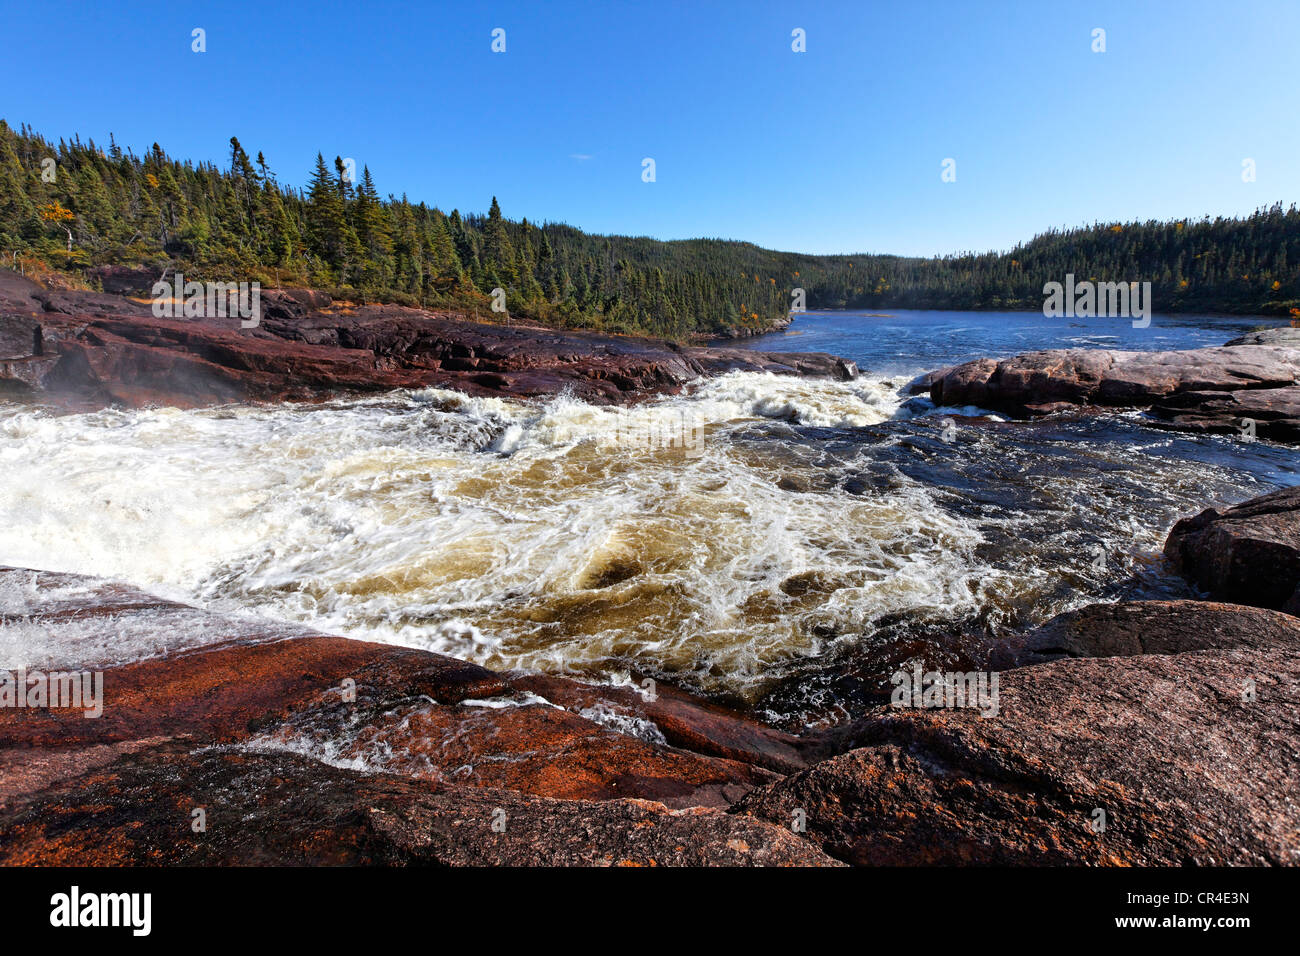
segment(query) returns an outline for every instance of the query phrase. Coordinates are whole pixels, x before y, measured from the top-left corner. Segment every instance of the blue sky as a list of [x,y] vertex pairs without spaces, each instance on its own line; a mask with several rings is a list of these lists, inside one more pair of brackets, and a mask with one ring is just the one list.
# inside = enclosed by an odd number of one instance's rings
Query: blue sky
[[[369,164],[380,190],[464,211],[485,211],[494,194],[510,218],[564,221],[587,230],[675,238],[717,235],[797,251],[923,254],[1006,248],[1047,228],[1101,221],[1245,214],[1262,204],[1297,201],[1300,182],[1300,3],[1295,0],[1068,2],[732,2],[342,3],[70,3],[3,0],[0,5],[0,117],[57,138],[75,134],[144,151],[155,140],[177,157],[225,162],[232,133],[290,184],[304,185],[317,150]],[[206,29],[207,53],[191,52],[191,29]],[[791,30],[806,30],[807,53],[791,52]],[[506,30],[506,53],[491,52],[491,31]],[[656,183],[641,181],[644,157],[656,159]],[[1092,52],[1092,30],[1106,29],[1106,53]],[[940,181],[945,158],[956,160],[956,182]],[[1256,161],[1256,182],[1241,181],[1245,158]]]

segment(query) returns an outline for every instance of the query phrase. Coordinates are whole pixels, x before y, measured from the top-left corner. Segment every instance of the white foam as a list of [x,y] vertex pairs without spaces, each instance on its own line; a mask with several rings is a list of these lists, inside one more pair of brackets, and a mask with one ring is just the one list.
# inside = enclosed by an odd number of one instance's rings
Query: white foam
[[[981,536],[975,526],[936,507],[927,489],[900,476],[890,489],[859,497],[842,491],[792,492],[777,485],[785,473],[810,467],[783,457],[783,444],[745,440],[754,423],[780,419],[790,427],[859,428],[884,422],[897,412],[900,396],[886,380],[868,376],[845,383],[734,373],[696,384],[688,394],[629,408],[599,408],[566,396],[533,405],[432,389],[313,406],[123,411],[60,416],[0,405],[0,563],[109,576],[221,610],[241,608],[334,633],[439,651],[501,669],[639,669],[687,674],[699,684],[743,693],[780,661],[821,652],[826,630],[848,635],[883,614],[968,612],[994,578],[973,554]],[[704,442],[689,455],[645,441],[685,421],[702,423]],[[791,578],[818,582],[798,595],[786,594]],[[30,635],[33,655],[55,653]]]

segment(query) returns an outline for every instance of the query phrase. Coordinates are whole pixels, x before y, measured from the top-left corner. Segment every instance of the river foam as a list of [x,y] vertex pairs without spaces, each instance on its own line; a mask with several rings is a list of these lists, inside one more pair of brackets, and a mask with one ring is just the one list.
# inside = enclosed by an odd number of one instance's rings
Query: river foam
[[[251,611],[328,632],[439,651],[493,667],[575,672],[602,677],[630,671],[663,675],[698,690],[751,700],[783,669],[873,638],[879,622],[894,619],[949,621],[995,616],[1053,590],[1041,558],[989,539],[1042,534],[1011,504],[1003,515],[953,492],[954,475],[1012,462],[1017,450],[994,432],[968,428],[950,447],[938,442],[936,420],[911,420],[893,383],[869,374],[847,384],[736,372],[697,384],[689,393],[629,408],[595,407],[566,396],[534,405],[431,389],[313,405],[58,414],[0,405],[0,563],[106,576],[217,610]],[[1150,549],[1155,527],[1122,532]],[[684,447],[662,440],[685,428],[694,439]],[[1098,509],[1116,507],[1096,488]],[[1079,543],[1062,540],[1061,551],[1069,557]]]

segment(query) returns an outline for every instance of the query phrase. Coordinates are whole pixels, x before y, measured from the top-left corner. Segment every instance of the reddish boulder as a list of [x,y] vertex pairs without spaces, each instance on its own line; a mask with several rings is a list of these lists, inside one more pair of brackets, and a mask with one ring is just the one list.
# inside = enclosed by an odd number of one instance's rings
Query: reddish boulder
[[720,706],[700,700],[676,688],[657,683],[642,690],[626,687],[598,686],[550,675],[511,675],[511,685],[539,695],[571,711],[585,715],[597,714],[608,723],[651,726],[672,746],[787,773],[803,768],[820,754],[819,743],[771,728]]
[[1256,435],[1283,441],[1300,440],[1300,386],[1300,350],[1286,345],[1246,345],[1178,351],[1146,352],[1072,349],[1035,352],[1000,360],[980,359],[935,374],[929,391],[935,404],[954,406],[972,405],[1022,416],[1048,413],[1069,406],[1124,407],[1148,408],[1172,427],[1196,431],[1239,432],[1244,417],[1256,420]]
[[[619,720],[597,707],[573,713],[480,666],[424,651],[339,638],[252,618],[216,614],[162,600],[128,586],[73,575],[0,568],[0,638],[32,672],[102,671],[102,713],[89,716],[90,701],[79,707],[0,707],[0,860],[54,863],[75,852],[97,862],[450,862],[829,862],[816,851],[775,827],[743,825],[716,811],[778,775],[753,763],[667,745],[654,722]],[[202,804],[227,819],[263,820],[267,833],[288,827],[279,849],[263,851],[250,835],[225,829],[209,841],[192,844],[187,815],[175,828],[178,795],[208,792]],[[764,735],[670,690],[680,725],[694,712],[706,726],[697,734],[678,726],[674,739],[707,741],[720,725],[736,739]],[[244,788],[250,766],[287,792],[322,787],[322,798],[296,816]],[[529,837],[458,844],[468,814],[487,823],[492,809],[504,806]],[[374,804],[354,803],[361,792],[385,803],[383,834],[402,833],[399,849],[375,836]],[[540,836],[542,828],[582,821],[586,827]],[[123,802],[107,817],[92,809],[109,798]],[[440,834],[419,836],[412,821],[423,821]],[[616,810],[591,809],[593,800],[620,802]],[[332,827],[343,827],[327,847],[319,842]],[[622,833],[620,825],[654,832]]]
[[1269,647],[1247,646],[1122,657],[1060,660],[1000,673],[997,715],[986,719],[975,709],[881,709],[852,728],[851,750],[747,795],[733,809],[777,824],[804,823],[808,838],[838,860],[869,865],[1047,864],[1136,865],[1300,864],[1300,808],[1293,795],[1300,773],[1300,640],[1293,629],[1279,628]]
[[785,828],[707,808],[671,810],[659,803],[640,800],[554,800],[511,791],[440,785],[390,774],[365,774],[286,753],[244,752],[220,748],[190,749],[173,743],[130,756],[54,788],[16,810],[0,814],[0,864],[101,866],[246,865],[634,866],[831,866],[840,865]]
[[1293,487],[1257,497],[1222,511],[1211,508],[1194,517],[1182,519],[1171,529],[1163,552],[1184,577],[1215,599],[1276,609],[1300,616],[1300,487]]
[[668,806],[728,806],[752,788],[775,780],[777,775],[743,763],[667,748],[657,740],[640,738],[541,701],[506,696],[448,706],[386,695],[348,707],[340,702],[297,713],[280,726],[266,730],[248,741],[250,748],[296,752],[335,765],[471,786],[516,790],[561,799],[600,800],[633,797],[656,800]]

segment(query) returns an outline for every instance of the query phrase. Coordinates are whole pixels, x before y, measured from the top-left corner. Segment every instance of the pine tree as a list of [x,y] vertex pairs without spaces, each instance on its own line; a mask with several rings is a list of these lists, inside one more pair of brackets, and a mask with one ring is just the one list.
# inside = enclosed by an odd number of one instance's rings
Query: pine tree
[[318,152],[316,164],[308,190],[309,203],[307,207],[307,237],[310,250],[338,277],[346,271],[348,247],[351,230],[347,222],[345,206],[338,185],[325,163],[323,155]]
[[516,277],[515,255],[502,216],[498,201],[494,195],[492,201],[488,218],[484,230],[484,265],[493,272],[497,282],[513,282]]

